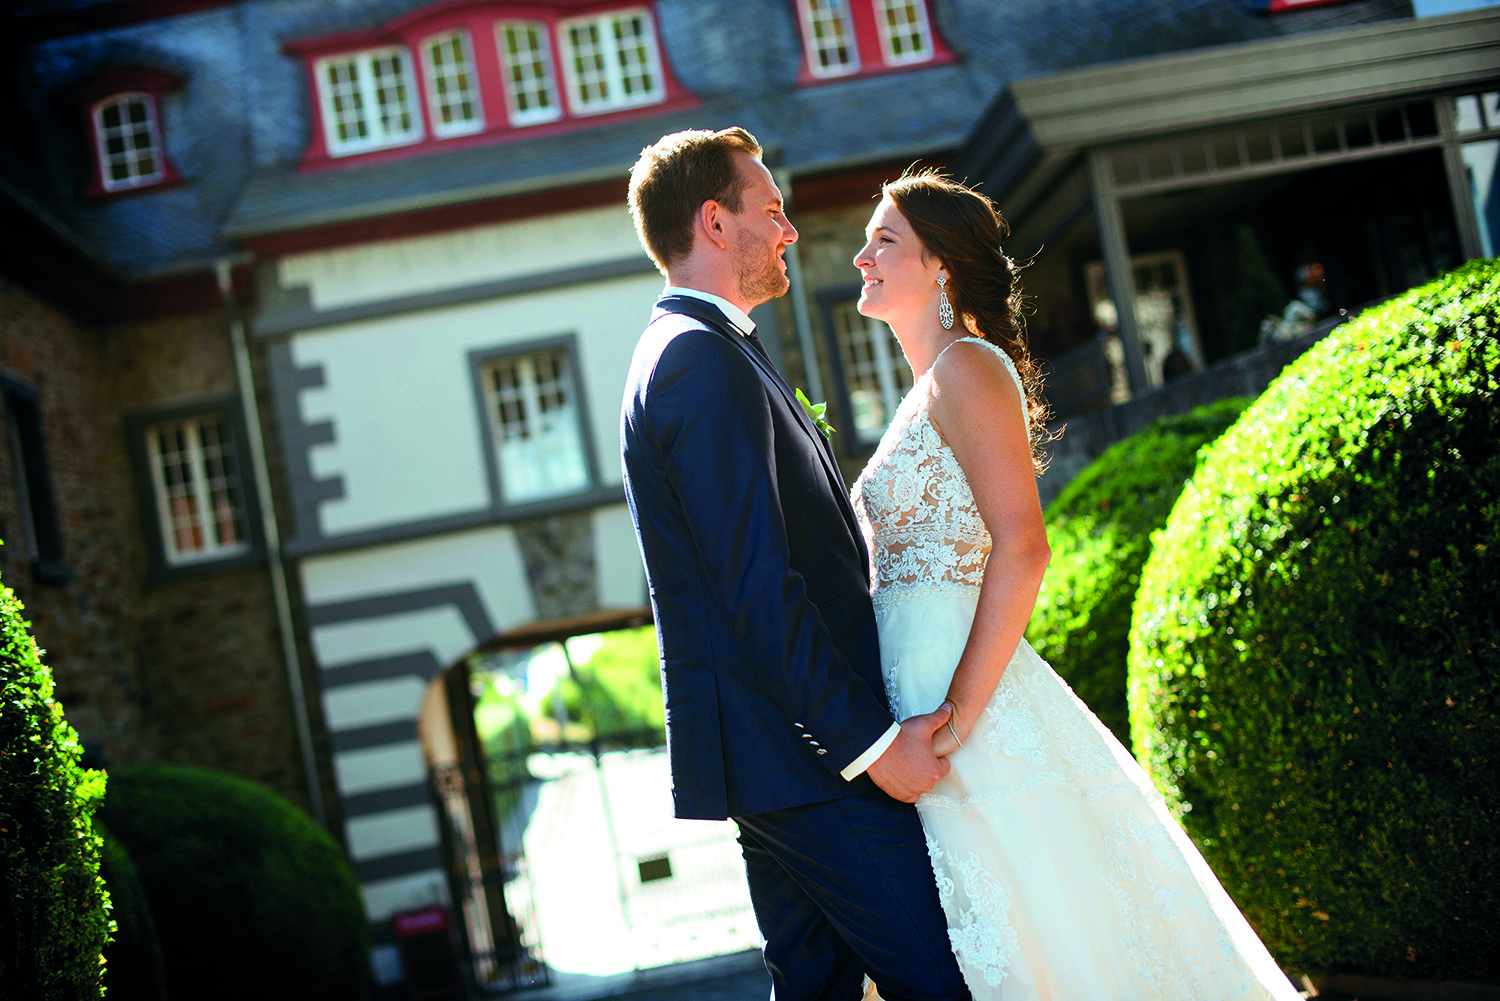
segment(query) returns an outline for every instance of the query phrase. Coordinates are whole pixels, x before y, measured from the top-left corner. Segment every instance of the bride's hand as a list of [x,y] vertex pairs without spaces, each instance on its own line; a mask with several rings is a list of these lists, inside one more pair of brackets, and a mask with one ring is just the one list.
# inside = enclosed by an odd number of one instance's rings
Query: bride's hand
[[960,724],[956,708],[951,700],[945,700],[939,709],[939,713],[945,712],[949,713],[945,724],[933,732],[933,752],[939,758],[945,758],[963,746],[955,728]]

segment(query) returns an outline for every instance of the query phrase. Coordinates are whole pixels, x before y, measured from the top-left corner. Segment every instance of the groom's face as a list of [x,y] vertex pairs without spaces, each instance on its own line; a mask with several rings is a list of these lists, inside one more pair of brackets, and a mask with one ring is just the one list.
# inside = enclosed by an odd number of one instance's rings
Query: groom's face
[[742,196],[740,213],[728,214],[730,243],[741,297],[756,306],[784,294],[789,286],[783,254],[787,247],[797,240],[797,232],[784,213],[782,195],[767,168],[755,157],[743,152],[735,154],[738,170],[747,183]]

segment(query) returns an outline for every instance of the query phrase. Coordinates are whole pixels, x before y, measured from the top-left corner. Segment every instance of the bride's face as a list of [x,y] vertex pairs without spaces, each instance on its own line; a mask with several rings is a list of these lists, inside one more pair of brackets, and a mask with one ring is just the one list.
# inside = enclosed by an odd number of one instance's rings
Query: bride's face
[[938,276],[947,277],[947,271],[938,260],[927,253],[908,222],[890,198],[882,198],[866,229],[867,242],[852,262],[863,274],[864,282],[857,309],[864,315],[883,320],[894,326],[929,313],[934,320],[937,316]]

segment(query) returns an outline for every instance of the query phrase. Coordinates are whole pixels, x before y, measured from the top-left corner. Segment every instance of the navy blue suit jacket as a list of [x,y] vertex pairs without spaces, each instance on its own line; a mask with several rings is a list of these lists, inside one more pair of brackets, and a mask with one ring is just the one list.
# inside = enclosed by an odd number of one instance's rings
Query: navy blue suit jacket
[[876,787],[865,774],[848,783],[839,775],[893,724],[883,693],[874,614],[868,592],[868,554],[831,449],[773,367],[711,303],[671,295],[660,300],[634,354],[623,401],[621,434],[625,488],[645,564],[659,645],[676,816],[709,819],[748,815],[870,792]]

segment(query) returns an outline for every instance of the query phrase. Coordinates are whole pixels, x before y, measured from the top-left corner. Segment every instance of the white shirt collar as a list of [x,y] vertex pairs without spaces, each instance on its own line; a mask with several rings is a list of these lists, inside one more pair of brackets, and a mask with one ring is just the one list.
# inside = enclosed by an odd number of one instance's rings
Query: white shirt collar
[[692,297],[709,303],[719,308],[730,322],[745,336],[754,332],[756,325],[746,313],[728,301],[713,294],[690,288],[669,285],[664,291],[663,295],[678,295]]

